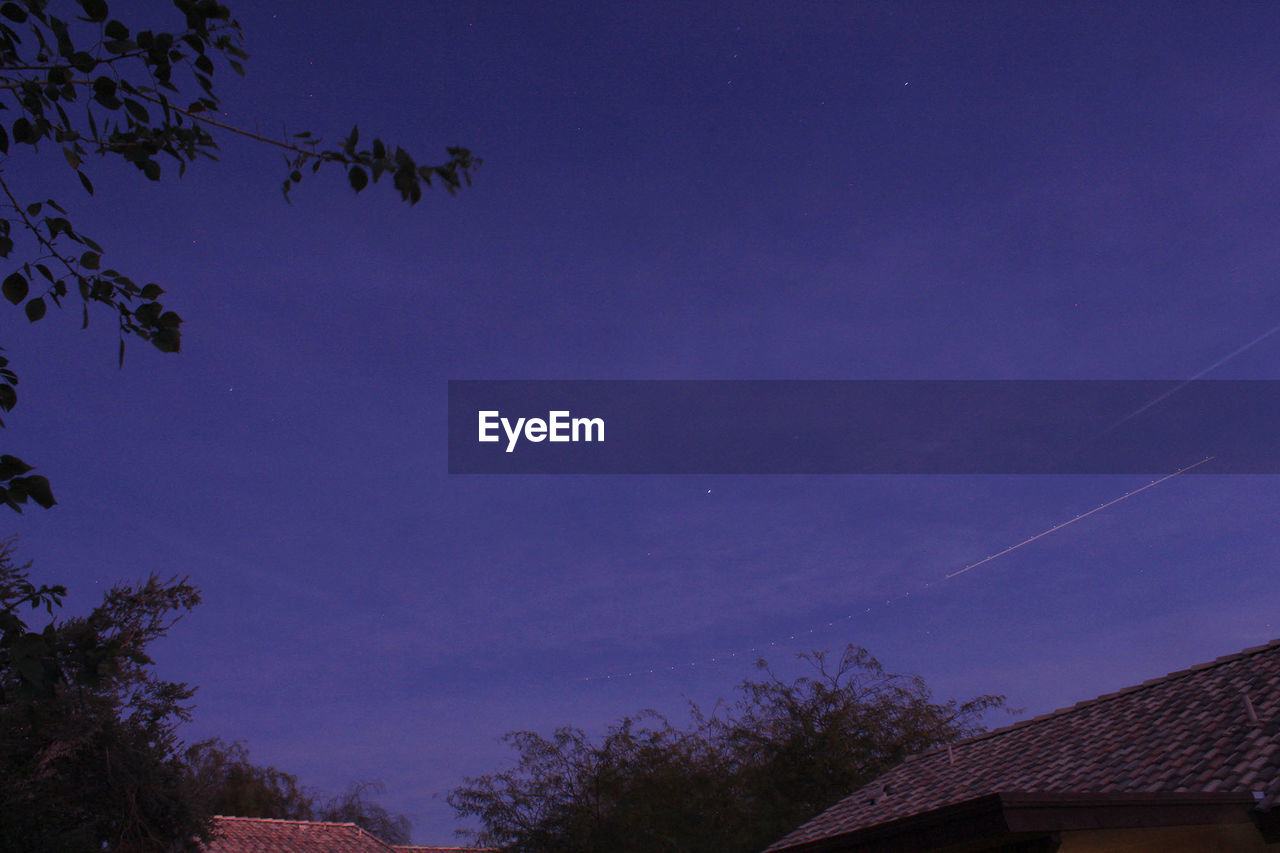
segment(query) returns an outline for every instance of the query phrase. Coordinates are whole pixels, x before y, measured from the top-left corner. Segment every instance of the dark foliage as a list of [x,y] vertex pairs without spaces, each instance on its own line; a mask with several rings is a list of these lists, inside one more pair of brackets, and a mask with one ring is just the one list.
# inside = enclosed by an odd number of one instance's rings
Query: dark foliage
[[[385,176],[402,200],[416,205],[425,187],[437,182],[451,193],[471,182],[471,171],[480,163],[466,148],[448,147],[446,161],[436,165],[419,164],[407,151],[377,138],[361,148],[358,127],[333,147],[306,131],[274,139],[213,119],[220,105],[213,81],[219,67],[244,74],[240,26],[226,6],[214,0],[172,0],[172,30],[142,29],[113,16],[106,0],[6,0],[0,3],[0,110],[6,118],[0,122],[0,259],[13,259],[7,270],[0,269],[0,294],[34,323],[45,317],[49,307],[79,301],[83,327],[89,324],[91,307],[106,309],[118,323],[118,358],[123,365],[126,337],[134,336],[167,353],[180,350],[182,317],[161,300],[166,292],[156,283],[138,284],[134,278],[104,263],[104,248],[75,225],[65,207],[43,194],[25,199],[4,177],[10,166],[30,174],[39,162],[73,170],[86,194],[95,193],[88,167],[95,158],[131,164],[146,180],[160,181],[174,165],[178,176],[199,159],[216,160],[215,132],[234,134],[283,151],[286,161],[284,195],[307,174],[328,166],[343,170],[356,193]],[[18,511],[30,500],[46,508],[56,503],[48,481],[15,455],[0,455],[0,502]],[[7,413],[16,405],[18,376],[0,356],[0,409]]]
[[[116,586],[86,618],[55,619],[66,589],[33,584],[28,566],[15,563],[12,540],[0,541],[0,851],[170,853],[196,849],[196,839],[207,836],[213,814],[353,822],[391,844],[408,843],[410,826],[406,817],[392,814],[369,797],[382,789],[377,783],[354,784],[342,794],[328,798],[300,785],[295,775],[252,763],[244,745],[212,739],[184,748],[178,737],[178,725],[189,719],[193,687],[157,678],[147,649],[199,602],[199,592],[184,579],[161,581],[153,576],[141,584]],[[38,630],[27,623],[33,612],[48,622]]]
[[343,794],[327,797],[300,785],[297,777],[273,767],[253,764],[245,745],[212,739],[198,743],[187,749],[184,758],[190,773],[193,791],[205,813],[230,816],[345,822],[354,823],[389,844],[409,844],[411,826],[407,817],[392,814],[369,797],[384,790],[378,782],[354,783]]
[[219,739],[209,739],[191,746],[184,752],[184,760],[190,772],[195,793],[207,813],[217,815],[308,820],[313,818],[312,796],[301,786],[295,776],[271,767],[257,766],[250,761],[247,748],[241,743],[226,743]]
[[62,593],[61,588],[35,587],[28,578],[28,567],[14,564],[11,541],[0,547],[0,850],[136,852],[194,850],[194,839],[207,832],[207,817],[194,801],[187,771],[178,754],[177,724],[188,718],[192,687],[156,678],[146,649],[199,601],[198,591],[184,580],[161,581],[153,576],[141,584],[116,586],[88,616],[51,622],[38,632],[24,622],[24,610],[41,605],[51,617]]
[[786,684],[761,664],[767,678],[743,682],[737,702],[710,716],[693,707],[691,726],[681,729],[651,711],[619,721],[596,743],[578,728],[558,728],[549,739],[533,732],[513,732],[504,738],[520,756],[514,769],[468,780],[448,798],[460,815],[479,818],[484,828],[473,835],[478,842],[521,853],[629,853],[758,851],[909,755],[980,731],[981,713],[1004,704],[1001,697],[983,696],[964,702],[935,703],[922,679],[890,674],[865,650],[850,646],[836,662],[820,652],[805,656],[817,673]]
[[316,820],[354,823],[390,845],[407,845],[410,839],[411,823],[405,815],[395,815],[370,799],[370,795],[380,793],[385,789],[380,782],[352,783],[342,794],[320,801],[316,807]]

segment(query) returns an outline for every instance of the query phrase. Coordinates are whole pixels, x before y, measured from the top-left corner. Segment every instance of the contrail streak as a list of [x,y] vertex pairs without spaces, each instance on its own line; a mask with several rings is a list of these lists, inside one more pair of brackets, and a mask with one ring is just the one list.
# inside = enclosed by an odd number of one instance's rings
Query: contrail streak
[[1280,324],[1264,333],[1225,356],[1206,368],[1117,421],[1109,427],[1108,431],[1112,430],[1156,405],[1179,391],[1187,385],[1197,380],[1253,347],[1280,330]]
[[[1001,551],[944,576],[944,580],[954,578],[1019,549],[1051,534],[1202,465],[1216,457],[1210,456],[1126,493],[1095,508],[1028,538]],[[626,679],[646,674],[653,675],[696,667],[700,664],[714,665],[723,661],[764,651],[769,647],[777,647],[784,641],[780,638],[772,641],[759,643],[748,651],[722,653],[704,660],[687,662],[675,665],[651,667],[613,674],[582,677],[581,681],[590,682],[603,680]],[[823,626],[814,626],[805,631],[796,631],[786,639],[793,640],[802,633],[813,634]],[[898,600],[908,600],[912,597],[909,592],[897,598],[884,601],[885,607]],[[846,619],[827,621],[826,627],[832,627]],[[846,618],[851,621],[858,614],[851,613]],[[930,589],[931,583],[924,583],[922,589]],[[873,607],[867,606],[864,612],[871,613]],[[1251,343],[1237,352],[1243,351]]]
[[1101,505],[1096,508],[1050,528],[1027,539],[954,572],[945,575],[945,579],[951,579],[1014,551],[1103,510],[1201,465],[1215,457],[1206,458],[1124,494],[1119,497]]

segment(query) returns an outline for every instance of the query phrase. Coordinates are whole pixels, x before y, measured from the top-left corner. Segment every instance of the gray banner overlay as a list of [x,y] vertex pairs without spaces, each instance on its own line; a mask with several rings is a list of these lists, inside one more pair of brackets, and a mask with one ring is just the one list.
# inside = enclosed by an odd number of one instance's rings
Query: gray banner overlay
[[1280,474],[1280,381],[950,381],[716,381],[483,380],[449,382],[449,472],[463,474],[1166,474],[1195,465],[1193,473]]

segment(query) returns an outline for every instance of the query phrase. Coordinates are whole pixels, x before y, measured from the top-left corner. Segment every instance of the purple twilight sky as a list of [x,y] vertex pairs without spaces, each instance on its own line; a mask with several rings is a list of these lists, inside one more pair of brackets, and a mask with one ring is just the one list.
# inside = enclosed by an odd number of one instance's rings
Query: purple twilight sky
[[[1182,475],[960,576],[944,576],[1152,481],[1148,476],[449,476],[445,462],[448,379],[1179,379],[1193,377],[1280,323],[1280,5],[1260,3],[449,4],[275,0],[233,5],[252,57],[244,81],[219,71],[227,120],[270,134],[308,129],[335,140],[355,123],[428,159],[457,143],[485,158],[475,186],[453,199],[436,189],[411,210],[380,185],[356,197],[336,170],[305,181],[285,204],[279,154],[222,135],[223,159],[154,185],[115,163],[92,164],[97,196],[88,200],[56,155],[6,163],[6,175],[30,196],[54,194],[108,251],[103,262],[164,286],[186,322],[183,354],[167,357],[135,343],[119,371],[109,316],[80,332],[76,309],[31,325],[10,309],[4,345],[23,381],[5,445],[53,480],[60,506],[7,519],[42,579],[69,585],[71,610],[87,608],[108,584],[153,573],[191,575],[206,601],[156,652],[163,674],[200,685],[190,737],[244,739],[254,756],[333,792],[355,778],[385,781],[384,804],[413,818],[416,842],[449,843],[456,825],[443,793],[509,759],[502,732],[576,724],[592,730],[648,706],[679,717],[686,702],[728,697],[761,653],[791,675],[796,652],[860,643],[894,670],[922,674],[942,698],[997,691],[1029,716],[1276,637],[1279,479],[1265,476]],[[1205,378],[1280,379],[1280,334],[1223,362]],[[177,27],[165,3],[132,3],[134,12]]]

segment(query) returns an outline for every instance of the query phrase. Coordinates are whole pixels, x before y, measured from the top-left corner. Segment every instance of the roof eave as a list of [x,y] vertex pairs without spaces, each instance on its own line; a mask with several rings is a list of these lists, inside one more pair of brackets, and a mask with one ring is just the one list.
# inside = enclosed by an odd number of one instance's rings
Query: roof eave
[[[887,822],[812,841],[770,848],[778,853],[896,853],[937,848],[962,848],[971,844],[1006,843],[1050,838],[1062,832],[1079,830],[1234,824],[1258,822],[1260,831],[1267,834],[1259,819],[1254,797],[1246,792],[1160,792],[1146,793],[998,792]],[[1270,831],[1280,831],[1275,815],[1270,817]]]

